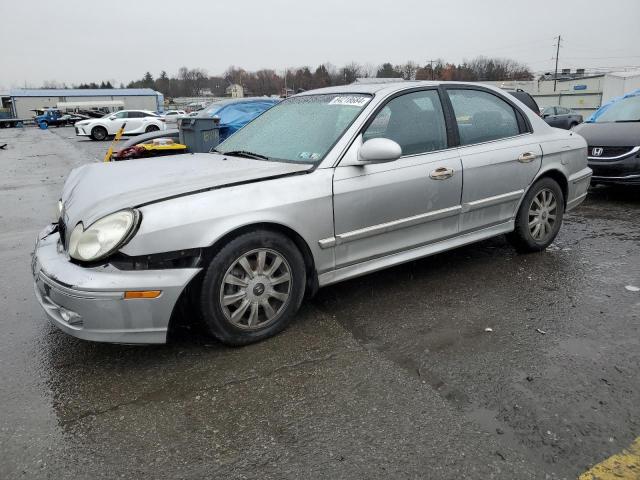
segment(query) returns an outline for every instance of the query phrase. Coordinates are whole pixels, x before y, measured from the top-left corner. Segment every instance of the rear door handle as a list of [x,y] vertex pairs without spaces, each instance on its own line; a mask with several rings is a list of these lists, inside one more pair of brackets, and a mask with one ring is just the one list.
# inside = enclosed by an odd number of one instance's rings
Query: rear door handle
[[537,155],[533,152],[524,152],[526,153],[522,153],[518,158],[518,161],[522,163],[529,163],[536,159]]
[[454,170],[450,168],[442,167],[441,167],[434,170],[430,173],[430,178],[436,180],[445,180],[451,178],[454,174]]

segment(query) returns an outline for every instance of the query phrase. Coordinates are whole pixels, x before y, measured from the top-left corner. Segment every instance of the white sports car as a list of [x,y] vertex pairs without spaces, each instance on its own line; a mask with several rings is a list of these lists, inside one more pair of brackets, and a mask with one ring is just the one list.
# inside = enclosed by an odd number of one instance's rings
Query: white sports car
[[101,118],[81,121],[75,123],[76,136],[88,136],[95,140],[104,140],[110,135],[114,135],[124,124],[125,128],[124,134],[138,134],[151,132],[166,129],[165,119],[154,113],[149,111],[139,110],[123,110],[117,112],[108,114]]

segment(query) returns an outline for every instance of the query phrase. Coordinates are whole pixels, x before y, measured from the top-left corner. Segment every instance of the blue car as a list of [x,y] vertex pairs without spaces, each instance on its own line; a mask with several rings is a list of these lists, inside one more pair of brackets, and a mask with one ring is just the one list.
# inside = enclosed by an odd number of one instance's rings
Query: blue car
[[247,98],[242,98],[223,100],[212,103],[202,110],[198,112],[196,116],[200,118],[212,118],[217,116],[220,120],[220,140],[221,142],[268,109],[280,102],[280,99],[264,97],[249,97]]

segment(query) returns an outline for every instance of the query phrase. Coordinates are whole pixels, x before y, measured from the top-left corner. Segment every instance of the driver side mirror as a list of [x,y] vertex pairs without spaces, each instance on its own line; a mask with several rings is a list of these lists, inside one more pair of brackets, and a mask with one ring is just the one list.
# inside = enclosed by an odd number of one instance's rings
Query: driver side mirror
[[110,116],[109,119],[109,120],[113,120],[112,121],[116,119],[118,117],[114,116]]
[[402,154],[401,146],[395,141],[385,138],[374,138],[364,142],[358,152],[358,161],[363,164],[371,164],[384,163],[394,161],[400,158]]

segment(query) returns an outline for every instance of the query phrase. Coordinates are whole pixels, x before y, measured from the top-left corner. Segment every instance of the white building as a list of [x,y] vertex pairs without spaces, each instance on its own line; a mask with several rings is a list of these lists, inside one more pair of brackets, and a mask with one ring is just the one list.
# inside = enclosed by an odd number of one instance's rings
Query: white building
[[606,74],[602,92],[603,103],[606,102],[615,97],[623,95],[637,89],[640,89],[640,68],[639,70],[620,72],[614,72]]
[[232,97],[233,98],[243,98],[244,96],[244,90],[242,86],[238,84],[230,84],[226,89],[226,94]]
[[553,78],[547,78],[529,81],[497,81],[479,82],[503,88],[514,89],[521,89],[529,93],[533,96],[540,107],[559,105],[572,109],[583,115],[585,120],[604,103],[615,97],[620,96],[633,90],[640,88],[640,70],[615,72],[592,75],[571,74],[565,71],[555,83],[555,91]]
[[122,109],[137,109],[155,111],[162,111],[164,102],[163,94],[147,88],[138,89],[14,89],[9,92],[8,104],[15,118],[31,118],[34,114],[34,110],[52,107],[64,109],[81,109],[106,108],[111,111]]

